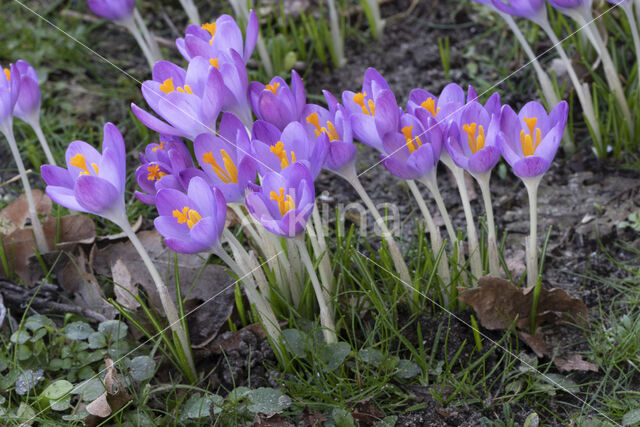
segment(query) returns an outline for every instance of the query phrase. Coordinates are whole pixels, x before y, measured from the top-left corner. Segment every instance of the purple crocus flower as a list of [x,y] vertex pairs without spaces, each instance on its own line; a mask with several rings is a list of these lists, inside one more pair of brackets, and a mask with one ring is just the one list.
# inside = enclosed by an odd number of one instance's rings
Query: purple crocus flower
[[252,82],[249,86],[249,99],[251,107],[258,118],[274,125],[279,129],[282,130],[290,123],[301,119],[306,102],[306,95],[303,81],[296,71],[292,70],[291,84],[290,88],[283,79],[279,77],[275,77],[266,86],[258,82]]
[[19,83],[20,87],[19,94],[14,110],[14,115],[29,124],[33,127],[38,126],[39,122],[40,109],[41,105],[41,96],[37,74],[34,68],[24,60],[18,60],[15,65],[19,72],[20,76]]
[[387,133],[382,140],[386,154],[381,155],[383,165],[394,175],[403,179],[417,179],[426,175],[434,169],[439,161],[442,145],[442,133],[434,118],[429,118],[429,125],[426,130],[417,118],[410,114],[402,114],[398,131]]
[[540,176],[548,170],[560,144],[561,139],[568,116],[568,104],[563,100],[548,114],[540,103],[533,101],[526,104],[517,115],[508,105],[503,106],[501,117],[501,133],[498,139],[501,152],[503,157],[511,166],[515,174],[522,178],[531,178]]
[[55,202],[72,210],[90,213],[104,217],[121,226],[127,222],[124,200],[126,168],[126,157],[124,139],[115,125],[108,123],[104,126],[104,134],[101,154],[95,148],[83,141],[73,141],[66,150],[66,159],[67,169],[51,165],[42,165],[41,170],[42,179],[47,183],[46,193]]
[[262,181],[262,185],[246,196],[245,202],[250,213],[269,231],[280,236],[292,238],[300,233],[305,229],[306,223],[313,210],[315,199],[315,191],[312,177],[307,167],[303,164],[298,162],[280,172],[271,172],[265,175]]
[[12,64],[7,68],[3,68],[3,73],[0,77],[0,131],[6,134],[12,131],[13,120],[12,119],[15,107],[18,97],[20,89],[20,82],[21,78],[20,73],[16,65]]
[[149,106],[167,122],[161,120],[132,103],[132,109],[137,118],[149,128],[159,133],[184,137],[193,140],[202,133],[215,133],[217,117],[221,110],[224,99],[224,84],[223,79],[218,69],[210,64],[208,60],[201,57],[197,57],[189,63],[187,71],[174,64],[167,61],[160,61],[155,64],[153,71],[153,80],[145,81],[142,86],[142,93]]
[[189,183],[187,194],[174,189],[162,189],[157,193],[156,204],[160,216],[153,221],[158,232],[165,238],[165,245],[176,252],[190,254],[202,252],[218,248],[220,241],[220,237],[224,229],[226,217],[226,202],[220,190],[211,187],[204,179],[195,176]]
[[473,101],[462,107],[459,122],[453,121],[449,124],[445,146],[448,153],[457,166],[462,168],[473,174],[480,174],[490,171],[496,165],[500,158],[500,149],[497,142],[497,138],[500,131],[500,116],[490,114],[480,103]]
[[255,158],[259,159],[258,168],[260,174],[264,176],[270,172],[284,170],[291,165],[301,161],[309,170],[314,180],[321,170],[325,162],[329,148],[329,136],[323,132],[314,140],[309,137],[303,125],[296,121],[289,123],[282,132],[275,126],[267,122],[261,120],[254,122],[252,138],[253,151]]
[[508,0],[508,4],[503,0],[492,0],[492,3],[495,8],[502,12],[513,16],[526,18],[531,20],[536,23],[546,21],[546,5],[545,0]]
[[384,79],[376,69],[368,68],[365,73],[362,91],[357,93],[349,91],[343,92],[342,100],[346,111],[349,115],[354,136],[358,140],[365,144],[373,147],[380,151],[384,151],[382,140],[384,135],[397,129],[401,111],[398,106],[395,96]]
[[135,0],[88,0],[88,5],[93,12],[100,17],[114,21],[124,21],[132,17],[133,11],[135,7]]
[[582,14],[586,13],[585,17],[591,15],[591,11],[593,0],[548,0],[551,5],[558,10],[563,13],[570,13],[574,10],[580,10]]
[[247,132],[241,122],[233,114],[225,113],[222,118],[220,126],[220,138],[206,133],[197,137],[194,143],[194,150],[197,160],[210,183],[220,190],[228,203],[240,203],[244,197],[247,186],[255,181],[257,170],[257,162],[251,154],[251,144]]
[[155,205],[155,197],[158,189],[163,188],[174,188],[185,192],[189,183],[181,179],[181,172],[188,168],[193,168],[194,166],[191,154],[186,146],[179,138],[169,135],[160,135],[159,142],[147,145],[144,154],[140,153],[140,158],[142,165],[138,167],[135,173],[136,179],[140,187],[144,192],[137,191],[134,193],[137,199],[146,204]]
[[176,39],[176,46],[185,59],[189,61],[198,56],[214,60],[231,50],[238,53],[246,64],[250,58],[255,47],[259,31],[258,21],[255,12],[251,9],[246,30],[246,39],[243,43],[242,33],[234,18],[228,15],[222,15],[214,22],[203,24],[202,26],[188,25],[185,37]]
[[328,152],[324,166],[327,169],[335,172],[339,172],[346,166],[354,162],[357,151],[357,149],[353,142],[353,138],[350,120],[344,107],[340,105],[334,96],[327,91],[323,91],[329,110],[314,104],[308,104],[303,112],[304,124],[308,135],[311,140],[317,140],[323,134],[327,135],[329,142]]

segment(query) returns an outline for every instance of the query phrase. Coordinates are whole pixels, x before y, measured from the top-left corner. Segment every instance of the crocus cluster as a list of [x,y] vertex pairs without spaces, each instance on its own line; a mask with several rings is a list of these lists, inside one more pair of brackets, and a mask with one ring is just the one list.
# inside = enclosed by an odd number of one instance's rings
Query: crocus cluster
[[[336,341],[330,294],[333,284],[332,270],[316,208],[314,181],[323,169],[345,178],[358,192],[372,212],[389,247],[401,280],[412,289],[411,276],[393,237],[359,181],[355,166],[357,140],[379,151],[381,163],[399,179],[423,182],[431,191],[446,221],[451,242],[457,239],[438,190],[437,168],[440,162],[451,168],[459,179],[467,171],[478,181],[485,197],[491,239],[495,240],[489,188],[489,174],[502,157],[531,190],[550,166],[558,148],[567,118],[567,103],[561,102],[548,114],[540,103],[530,102],[517,113],[494,93],[482,104],[472,86],[467,93],[457,84],[447,85],[437,97],[424,89],[412,90],[406,108],[401,108],[385,79],[373,68],[366,70],[361,91],[344,91],[341,101],[325,90],[326,107],[308,103],[302,78],[292,70],[290,83],[277,76],[267,83],[248,82],[246,64],[252,53],[258,36],[258,23],[252,11],[244,37],[234,19],[225,15],[201,26],[191,25],[175,45],[189,63],[185,68],[163,60],[154,65],[152,79],[142,84],[142,93],[152,113],[133,104],[133,113],[149,128],[159,133],[158,139],[146,147],[135,175],[140,189],[135,195],[141,202],[156,206],[158,215],[154,223],[170,248],[181,253],[217,253],[245,283],[250,301],[260,308],[264,321],[276,319],[269,307],[270,288],[252,253],[248,252],[224,226],[228,207],[241,219],[256,249],[281,285],[281,295],[299,303],[306,270],[314,289],[326,341]],[[122,224],[124,186],[124,143],[113,125],[106,125],[102,154],[81,141],[72,143],[67,153],[67,168],[43,167],[43,176],[49,185],[47,192],[57,202],[72,209],[98,214]],[[473,259],[479,256],[472,216],[467,214],[467,231],[473,276],[484,273],[474,268]],[[464,188],[464,179],[457,180],[466,213],[471,212]],[[439,230],[430,226],[433,245],[439,245]],[[312,261],[305,242],[310,242],[317,260]],[[222,244],[227,243],[233,256],[228,255]],[[278,325],[270,324],[272,333],[278,333]],[[531,240],[535,249],[535,233],[533,227]],[[420,202],[427,220],[426,204]]]

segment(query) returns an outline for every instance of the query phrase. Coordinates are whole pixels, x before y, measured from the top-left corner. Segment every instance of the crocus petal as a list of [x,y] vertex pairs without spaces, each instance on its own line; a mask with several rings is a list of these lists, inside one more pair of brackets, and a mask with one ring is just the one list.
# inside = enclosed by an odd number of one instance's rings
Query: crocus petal
[[45,191],[51,200],[60,205],[71,210],[81,212],[87,212],[87,209],[80,205],[76,199],[74,191],[72,188],[48,185]]
[[476,174],[490,171],[497,164],[500,159],[500,151],[498,147],[489,146],[491,147],[485,147],[474,154],[468,159],[467,170],[472,173]]
[[259,25],[256,13],[252,10],[250,10],[248,22],[246,30],[244,50],[243,59],[246,64],[252,55],[256,44],[259,33]]
[[110,182],[102,178],[89,175],[83,175],[78,178],[75,185],[74,192],[77,201],[85,210],[97,214],[101,214],[111,209],[118,199],[122,197],[122,193]]
[[519,159],[513,166],[513,170],[515,175],[522,178],[528,178],[542,175],[548,170],[550,166],[550,162],[540,157],[532,156]]
[[41,168],[41,175],[43,179],[48,186],[65,187],[71,189],[73,188],[75,183],[74,180],[67,169],[58,166],[50,165],[43,165]]
[[180,136],[184,137],[188,136],[181,131],[154,116],[132,103],[131,105],[132,111],[137,118],[147,127],[159,133],[166,134],[174,136]]

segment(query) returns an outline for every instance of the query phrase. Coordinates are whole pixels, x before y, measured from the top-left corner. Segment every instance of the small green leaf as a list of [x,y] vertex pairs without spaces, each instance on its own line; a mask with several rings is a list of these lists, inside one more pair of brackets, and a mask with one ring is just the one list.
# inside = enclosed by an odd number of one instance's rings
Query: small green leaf
[[217,395],[212,395],[208,394],[203,396],[196,394],[193,395],[186,401],[182,411],[181,418],[186,419],[198,419],[210,416],[210,409],[211,405],[214,405],[214,413],[216,406],[221,406],[223,402],[223,398]]
[[335,408],[332,412],[332,417],[335,423],[336,427],[355,427],[355,422],[351,414],[346,410],[342,408]]
[[339,367],[343,362],[350,352],[351,348],[349,344],[345,342],[339,342],[327,344],[321,347],[318,353],[318,357],[326,364],[328,369],[332,371]]
[[625,426],[631,426],[640,424],[640,409],[633,409],[625,414],[622,419],[622,425]]
[[29,359],[32,355],[32,351],[30,347],[26,344],[21,344],[23,345],[17,345],[16,347],[16,351],[17,359],[21,361],[23,361]]
[[291,398],[280,391],[272,388],[263,387],[252,390],[249,394],[249,403],[248,410],[253,413],[261,413],[269,415],[279,413],[291,405]]
[[92,349],[96,349],[106,347],[106,339],[104,335],[100,332],[93,332],[88,338],[89,347]]
[[102,382],[99,378],[91,378],[91,379],[84,381],[79,384],[73,389],[72,394],[79,394],[84,402],[91,402],[95,400],[103,394],[106,390]]
[[69,381],[63,380],[59,380],[50,384],[41,394],[41,396],[50,400],[57,400],[63,398],[73,390],[73,385]]
[[50,402],[50,406],[52,410],[57,411],[63,411],[69,408],[71,400],[71,396],[66,396],[61,399],[57,400],[53,400]]
[[44,379],[44,370],[40,369],[35,371],[28,369],[21,373],[18,377],[15,382],[15,390],[18,395],[25,395],[35,388],[40,381]]
[[359,357],[363,362],[372,364],[377,365],[383,362],[384,358],[383,353],[376,349],[363,349],[358,352]]
[[125,323],[118,320],[108,320],[99,324],[98,329],[104,336],[113,341],[122,339],[127,336],[128,327]]
[[72,340],[82,340],[87,339],[92,332],[94,332],[90,325],[85,322],[80,321],[76,321],[67,325],[65,328],[65,336]]
[[25,320],[24,326],[30,330],[34,332],[42,328],[46,328],[52,330],[56,328],[55,323],[50,319],[43,315],[32,315]]
[[306,350],[305,337],[299,330],[295,329],[286,329],[282,331],[281,335],[287,349],[297,357],[300,358],[304,358],[306,355]]
[[540,419],[539,415],[535,412],[534,412],[527,416],[525,420],[523,427],[536,427],[540,424]]
[[401,359],[398,363],[397,370],[395,374],[398,377],[402,379],[407,379],[412,378],[418,375],[422,372],[419,366],[415,363],[411,361],[405,359]]
[[23,329],[22,329],[13,333],[10,337],[10,341],[15,344],[23,344],[26,342],[30,340],[31,336],[27,330]]
[[129,367],[131,376],[135,381],[140,382],[147,380],[153,377],[156,365],[154,361],[151,357],[147,356],[138,356],[128,362]]

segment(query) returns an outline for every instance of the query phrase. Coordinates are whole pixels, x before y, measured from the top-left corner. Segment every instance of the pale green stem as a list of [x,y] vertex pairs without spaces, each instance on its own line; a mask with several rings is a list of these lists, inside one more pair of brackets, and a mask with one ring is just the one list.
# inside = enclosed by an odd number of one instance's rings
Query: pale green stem
[[57,165],[51,151],[44,134],[38,121],[31,124],[31,125],[45,153],[48,163],[52,165]]
[[161,276],[150,257],[144,246],[135,233],[126,219],[117,223],[125,233],[137,251],[146,267],[154,282],[165,314],[170,328],[177,336],[194,378],[197,378],[195,366],[193,359],[189,340],[180,318],[179,318],[177,309]]
[[319,281],[305,243],[304,234],[302,234],[293,238],[299,249],[299,251],[302,261],[306,268],[311,280],[319,307],[320,313],[320,321],[323,328],[323,334],[327,343],[333,343],[337,342],[337,338],[335,328],[335,323],[333,318],[333,314],[330,308],[330,301],[325,299],[323,288]]
[[602,137],[601,138],[600,126],[596,118],[594,107],[589,91],[582,86],[570,60],[563,47],[560,41],[547,21],[542,21],[537,23],[547,34],[559,54],[567,69],[567,72],[571,80],[582,107],[585,118],[589,124],[593,132],[598,145],[601,145]]
[[372,30],[375,39],[379,39],[381,36],[386,22],[381,19],[380,9],[379,7],[378,0],[364,0],[366,3],[366,7],[369,8],[371,15],[372,13],[373,21],[369,23],[375,27]]
[[190,22],[195,25],[200,26],[201,24],[199,14],[197,9],[193,1],[194,0],[179,0]]
[[291,239],[286,239],[288,260],[290,267],[284,270],[289,272],[289,285],[291,297],[294,307],[299,308],[302,294],[302,289],[304,282],[304,278],[303,271],[300,270],[299,266],[302,266],[299,253],[294,243],[292,243]]
[[162,56],[160,51],[159,46],[155,38],[148,28],[142,17],[136,7],[134,10],[134,18],[139,28],[153,58],[155,62],[162,60]]
[[431,193],[435,201],[441,216],[442,216],[451,244],[457,240],[457,236],[455,232],[449,215],[438,187],[435,167],[430,173],[417,180],[426,186]]
[[[442,238],[439,229],[435,224],[424,199],[419,189],[413,180],[407,180],[407,183],[423,215],[427,228],[429,231],[432,249],[435,257],[439,253],[443,245]],[[444,252],[438,264],[438,274],[447,289],[451,284],[451,278],[446,251]],[[448,288],[446,292],[443,293],[443,298],[444,306],[448,306]]]
[[497,241],[493,210],[491,198],[490,183],[491,171],[479,174],[472,174],[478,183],[480,187],[483,199],[486,214],[488,234],[488,249],[489,273],[493,276],[498,276],[500,273],[500,265],[498,255]]
[[[634,43],[635,50],[638,67],[640,67],[640,36],[638,32],[637,24],[633,14],[633,6],[631,2],[623,3],[621,5],[628,19],[631,32]],[[640,86],[640,78],[638,78],[638,83]]]
[[329,8],[329,12],[331,35],[333,45],[333,49],[337,62],[336,66],[339,67],[343,66],[346,62],[342,37],[338,20],[338,16],[335,4],[335,0],[327,0]]
[[146,59],[151,70],[153,70],[156,61],[153,55],[142,34],[135,23],[133,17],[122,21],[119,21],[133,36],[138,44],[144,55]]
[[530,225],[530,234],[526,242],[527,285],[531,290],[535,286],[539,275],[538,266],[537,235],[537,192],[542,176],[529,178],[524,178],[523,181],[527,190],[529,201]]
[[[248,254],[242,245],[235,236],[229,229],[225,228],[223,231],[223,236],[233,250],[241,254]],[[269,299],[270,292],[270,288],[262,270],[262,268],[256,269],[253,273],[256,278],[257,283],[260,290],[265,297],[265,298]],[[275,257],[275,254],[270,256]]]
[[322,221],[319,210],[315,202],[312,215],[315,234],[317,237],[318,250],[316,253],[316,258],[321,257],[320,264],[320,271],[323,282],[332,285],[334,280],[328,248],[325,237],[324,227]]
[[[441,161],[452,171],[459,191],[467,226],[467,240],[469,247],[469,256],[472,275],[477,279],[481,277],[482,271],[482,266],[478,240],[477,232],[469,199],[464,174],[464,170],[459,167],[455,164],[447,153],[441,153]],[[463,249],[459,246],[459,250]]]
[[25,192],[26,200],[27,198],[28,211],[31,222],[37,248],[41,255],[50,251],[37,213],[36,206],[33,197],[32,190],[27,175],[25,167],[21,158],[19,150],[11,126],[7,129],[3,129],[3,133],[8,141],[10,149],[17,167]]

